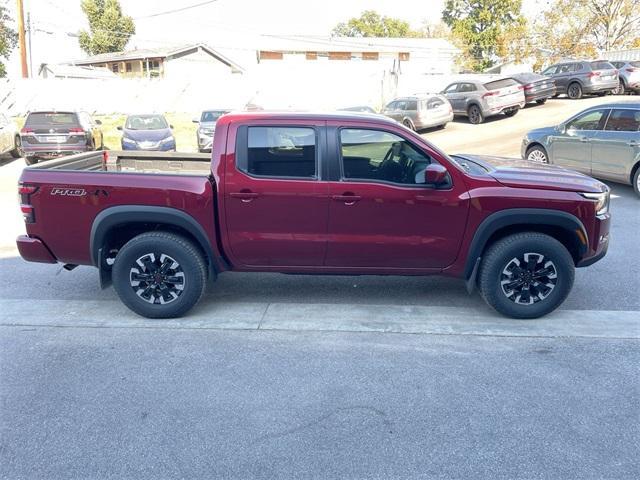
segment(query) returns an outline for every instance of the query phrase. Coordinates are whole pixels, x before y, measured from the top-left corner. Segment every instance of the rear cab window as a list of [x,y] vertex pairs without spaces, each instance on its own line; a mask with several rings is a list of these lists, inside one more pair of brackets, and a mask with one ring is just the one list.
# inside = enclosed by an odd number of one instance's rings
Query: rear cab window
[[239,128],[237,137],[236,156],[237,169],[251,176],[263,178],[288,178],[314,180],[318,178],[318,162],[317,133],[315,127],[299,126],[277,126],[243,126]]

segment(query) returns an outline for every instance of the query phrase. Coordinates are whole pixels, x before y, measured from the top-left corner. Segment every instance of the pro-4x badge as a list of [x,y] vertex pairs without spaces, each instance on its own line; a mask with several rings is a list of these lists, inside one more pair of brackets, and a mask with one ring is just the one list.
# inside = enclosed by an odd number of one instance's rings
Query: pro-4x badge
[[102,196],[107,197],[108,193],[105,189],[97,189],[92,191],[88,191],[84,189],[70,188],[52,188],[51,195],[64,196],[77,197],[86,196],[84,195]]

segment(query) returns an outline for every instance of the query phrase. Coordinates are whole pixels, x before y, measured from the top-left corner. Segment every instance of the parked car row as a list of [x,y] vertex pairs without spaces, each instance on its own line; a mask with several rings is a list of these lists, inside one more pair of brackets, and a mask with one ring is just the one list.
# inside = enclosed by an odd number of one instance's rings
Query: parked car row
[[131,115],[127,117],[124,126],[118,126],[117,129],[122,131],[121,146],[123,150],[162,151],[176,151],[176,141],[172,131],[174,127],[169,124],[163,115],[155,114],[145,114],[143,115]]
[[528,160],[541,163],[558,165],[602,179],[634,186],[636,194],[640,195],[640,102],[620,102],[593,106],[571,117],[559,125],[531,130],[523,139],[521,150],[522,157]]

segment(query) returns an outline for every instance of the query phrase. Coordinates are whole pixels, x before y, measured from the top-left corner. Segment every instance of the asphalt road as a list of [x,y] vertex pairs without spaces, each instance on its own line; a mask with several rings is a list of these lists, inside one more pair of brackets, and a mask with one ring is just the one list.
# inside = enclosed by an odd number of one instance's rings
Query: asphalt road
[[[576,478],[640,479],[640,391],[639,370],[640,309],[639,200],[630,187],[611,184],[613,221],[611,249],[603,261],[577,272],[574,290],[559,311],[539,321],[515,321],[498,316],[476,295],[467,296],[462,282],[434,277],[323,277],[268,274],[222,274],[205,300],[185,320],[163,321],[141,320],[121,305],[112,289],[99,290],[96,270],[85,266],[68,273],[57,266],[28,263],[19,259],[13,239],[25,229],[18,210],[15,188],[23,163],[0,160],[0,478],[154,479],[159,478]],[[553,124],[590,105],[611,99],[588,99],[578,102],[557,100],[521,111],[516,117],[475,126],[456,120],[444,130],[424,132],[425,137],[448,151],[518,156],[521,137],[530,128]]]
[[364,479],[441,478],[470,479],[638,479],[640,430],[638,372],[640,356],[635,340],[506,338],[419,335],[168,330],[3,327],[0,338],[0,477],[15,480],[25,478],[59,479],[272,478]]

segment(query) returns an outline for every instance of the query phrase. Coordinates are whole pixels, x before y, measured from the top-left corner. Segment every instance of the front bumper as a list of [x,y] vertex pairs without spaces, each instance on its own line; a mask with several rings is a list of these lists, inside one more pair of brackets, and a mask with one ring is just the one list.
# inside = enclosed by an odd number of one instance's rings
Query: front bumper
[[123,151],[176,151],[176,142],[169,142],[171,143],[148,145],[137,143],[136,144],[122,143],[121,146]]
[[22,235],[17,238],[16,243],[20,254],[23,259],[30,262],[49,263],[57,263],[56,259],[46,245],[41,240],[27,235]]
[[198,132],[197,137],[198,149],[201,151],[211,151],[212,147],[213,139],[213,132],[211,135],[205,134]]
[[586,255],[577,263],[576,267],[585,267],[593,264],[600,260],[606,255],[609,246],[610,232],[610,220],[611,216],[608,212],[606,215],[596,217],[596,220],[593,231],[591,234],[593,239]]

